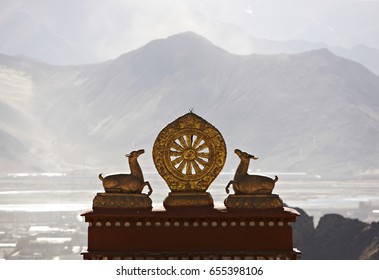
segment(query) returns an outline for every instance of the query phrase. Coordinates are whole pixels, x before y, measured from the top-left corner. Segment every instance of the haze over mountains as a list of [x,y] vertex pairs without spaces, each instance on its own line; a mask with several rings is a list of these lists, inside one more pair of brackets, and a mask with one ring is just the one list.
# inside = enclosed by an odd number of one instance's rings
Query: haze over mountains
[[223,135],[229,151],[225,171],[235,168],[238,162],[233,150],[239,148],[261,157],[250,166],[265,172],[305,172],[310,175],[331,176],[341,178],[353,176],[374,175],[379,173],[379,97],[379,77],[358,63],[339,57],[324,49],[295,54],[265,55],[234,55],[214,45],[201,36],[187,32],[149,43],[143,47],[125,54],[116,59],[97,64],[78,66],[54,66],[24,58],[0,55],[0,163],[1,173],[40,171],[67,171],[76,169],[93,168],[102,172],[126,171],[126,161],[123,155],[134,149],[145,148],[147,153],[139,158],[144,169],[154,166],[151,159],[151,148],[160,130],[170,122],[194,108],[196,113],[217,127]]
[[312,0],[288,0],[284,1],[236,0],[231,3],[227,0],[211,1],[178,1],[162,0],[157,3],[145,0],[136,1],[109,1],[103,3],[86,0],[79,1],[71,0],[2,0],[0,6],[0,53],[10,55],[21,55],[31,57],[50,64],[71,65],[99,62],[115,58],[121,54],[140,47],[152,40],[191,30],[208,39],[216,45],[236,54],[259,54],[296,53],[323,48],[327,48],[335,54],[360,63],[379,76],[379,23],[378,19],[379,1],[331,0],[322,1]]
[[332,46],[322,43],[316,43],[298,40],[276,41],[250,38],[251,44],[251,53],[258,54],[278,54],[282,53],[287,54],[293,54],[320,49],[327,49],[336,55],[360,63],[378,76],[379,76],[379,50],[362,44],[357,45],[349,49],[347,48]]

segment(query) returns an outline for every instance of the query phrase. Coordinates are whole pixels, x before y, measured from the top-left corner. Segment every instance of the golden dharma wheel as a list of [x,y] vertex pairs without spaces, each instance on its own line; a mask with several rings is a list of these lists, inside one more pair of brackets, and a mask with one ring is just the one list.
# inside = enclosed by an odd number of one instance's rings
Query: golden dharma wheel
[[158,172],[167,183],[172,192],[205,192],[212,182],[222,170],[226,159],[226,148],[224,140],[220,132],[213,126],[205,120],[195,114],[190,112],[166,126],[159,134],[154,144],[153,151],[153,160]]

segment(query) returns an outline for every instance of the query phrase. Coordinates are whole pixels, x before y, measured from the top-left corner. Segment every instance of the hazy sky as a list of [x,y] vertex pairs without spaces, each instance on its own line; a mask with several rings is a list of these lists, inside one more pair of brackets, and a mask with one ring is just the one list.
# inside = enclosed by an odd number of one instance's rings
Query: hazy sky
[[198,33],[234,53],[251,53],[252,48],[249,36],[273,40],[305,40],[350,48],[358,44],[365,44],[379,49],[379,1],[341,0],[183,0],[162,0],[158,1],[144,0],[133,1],[129,0],[110,0],[104,1],[82,0],[0,0],[0,52],[8,54],[22,54],[40,56],[46,55],[46,61],[58,56],[77,57],[78,61],[84,60],[99,61],[114,58],[121,54],[141,46],[154,39],[190,30]]

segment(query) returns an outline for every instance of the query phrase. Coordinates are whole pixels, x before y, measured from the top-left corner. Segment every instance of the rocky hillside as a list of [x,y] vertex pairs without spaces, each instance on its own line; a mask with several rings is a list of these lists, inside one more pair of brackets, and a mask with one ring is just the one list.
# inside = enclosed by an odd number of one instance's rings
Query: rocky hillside
[[316,260],[353,260],[362,259],[379,260],[379,222],[374,222],[370,224],[362,222],[356,219],[346,218],[338,214],[329,214],[322,216],[316,228],[313,226],[313,218],[309,216],[301,209],[296,209],[302,214],[293,226],[294,242],[294,246],[302,252],[301,259]]

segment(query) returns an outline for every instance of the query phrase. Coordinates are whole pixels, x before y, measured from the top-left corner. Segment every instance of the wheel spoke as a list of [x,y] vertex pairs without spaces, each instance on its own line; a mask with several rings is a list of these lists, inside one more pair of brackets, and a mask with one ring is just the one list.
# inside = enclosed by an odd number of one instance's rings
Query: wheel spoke
[[201,172],[202,169],[200,167],[196,161],[194,161],[196,160],[192,161],[192,164],[195,171],[197,173]]
[[184,149],[184,148],[174,141],[172,144],[172,148],[173,148],[179,151],[183,151]]
[[186,169],[186,173],[187,175],[191,175],[192,173],[192,162],[191,161],[187,161]]
[[198,155],[196,156],[203,158],[207,158],[208,160],[209,156],[209,153],[201,152],[196,154]]
[[204,143],[202,144],[194,150],[198,151],[196,152],[201,151],[205,149],[209,147],[205,144],[207,143]]
[[186,163],[186,162],[184,159],[180,164],[177,169],[179,172],[182,172],[185,167]]
[[186,143],[188,148],[191,148],[192,147],[193,139],[193,135],[186,135],[185,139],[186,137]]
[[170,150],[170,156],[172,156],[181,157],[183,153],[179,151],[176,151]]
[[179,163],[183,162],[184,161],[183,157],[179,157],[171,161],[172,165],[175,166]]
[[187,144],[183,136],[179,137],[178,139],[180,143],[183,148],[188,148]]
[[202,140],[198,135],[193,143],[192,148],[196,149],[199,144],[200,146],[200,144]]
[[198,157],[196,157],[195,160],[196,162],[201,164],[201,165],[205,167],[208,163],[209,162],[205,161],[202,159]]

